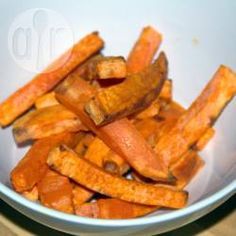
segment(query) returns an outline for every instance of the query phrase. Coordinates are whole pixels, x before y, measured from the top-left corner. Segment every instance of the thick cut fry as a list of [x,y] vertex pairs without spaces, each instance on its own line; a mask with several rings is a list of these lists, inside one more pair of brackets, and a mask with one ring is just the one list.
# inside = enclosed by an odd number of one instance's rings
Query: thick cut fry
[[57,88],[56,92],[56,96],[59,101],[69,109],[76,113],[84,124],[98,136],[103,142],[120,156],[126,160],[129,164],[141,174],[152,179],[157,180],[168,179],[172,176],[170,176],[167,168],[163,168],[162,163],[158,159],[151,148],[142,136],[132,124],[129,120],[125,118],[111,123],[107,125],[100,127],[96,127],[92,121],[84,111],[84,105],[88,100],[94,93],[94,89],[81,79],[74,74],[70,76]]
[[84,156],[87,151],[88,148],[95,138],[93,134],[90,132],[82,133],[81,131],[81,134],[82,136],[77,145],[75,148],[75,152],[79,154],[80,156]]
[[73,186],[68,177],[63,176],[54,171],[48,169],[44,176],[42,178],[39,182],[37,186],[38,186],[39,198],[42,204],[47,207],[51,208],[68,213],[73,213],[72,192]]
[[8,125],[32,106],[36,100],[36,99],[49,91],[59,83],[69,73],[77,66],[99,50],[103,47],[103,41],[96,32],[88,35],[82,39],[76,44],[69,51],[64,54],[47,68],[43,73],[39,74],[31,81],[12,95],[2,103],[0,105],[0,125],[4,126]]
[[46,94],[40,97],[35,101],[35,105],[36,109],[39,109],[52,106],[56,105],[60,104],[59,103],[55,97],[55,92],[51,92]]
[[14,189],[18,192],[22,192],[27,191],[32,189],[35,185],[43,176],[46,172],[48,168],[46,162],[49,153],[52,148],[62,143],[66,144],[72,147],[76,145],[77,139],[76,134],[64,133],[58,135],[52,136],[35,142],[33,145],[23,158],[11,172],[11,181]]
[[92,198],[94,194],[94,192],[84,187],[77,184],[75,184],[73,190],[73,203],[75,211],[76,213],[77,208],[82,204],[86,202]]
[[208,128],[214,124],[217,118],[224,108],[233,97],[236,92],[236,74],[228,68],[224,66],[221,66],[214,75],[212,80],[208,84],[205,88],[200,95],[185,113],[180,117],[172,128],[164,135],[160,139],[155,148],[155,153],[156,151],[158,157],[164,162],[166,166],[169,166],[177,161],[189,148],[193,147],[202,135],[206,132]]
[[150,65],[153,58],[161,43],[162,39],[162,35],[153,28],[149,26],[148,26],[143,29],[143,30],[140,35],[138,40],[134,46],[128,57],[127,64],[127,68],[129,73],[136,73],[142,70],[149,65]]
[[104,57],[100,54],[96,54],[88,59],[82,64],[77,67],[72,73],[73,73],[81,77],[86,80],[91,81],[93,81],[96,77],[96,62],[103,58]]
[[94,218],[109,219],[126,219],[133,218],[145,215],[152,212],[158,208],[156,207],[143,205],[127,202],[121,200],[115,199],[100,199],[95,202],[90,203],[86,203],[78,207],[75,212],[76,214],[81,216]]
[[107,171],[115,174],[122,175],[128,171],[129,167],[125,160],[121,157],[110,150],[110,148],[100,139],[96,137],[93,141],[89,146],[87,151],[85,154],[84,158],[86,159]]
[[90,100],[86,103],[85,108],[86,111],[89,115],[96,125],[102,125],[123,117],[124,117],[146,108],[156,99],[162,87],[164,82],[167,77],[167,73],[168,67],[167,59],[164,53],[161,53],[157,60],[143,71],[136,74],[132,74],[127,77],[125,81],[117,85],[104,89],[100,91]]
[[210,140],[214,137],[215,131],[213,128],[210,128],[206,130],[206,131],[200,138],[197,142],[195,146],[191,148],[193,148],[195,150],[199,151],[203,150]]
[[94,191],[116,198],[126,201],[147,205],[162,206],[173,208],[183,208],[186,204],[188,195],[187,192],[178,190],[162,185],[158,186],[154,186],[133,181],[122,178],[104,171],[100,168],[92,164],[86,160],[81,158],[73,151],[68,148],[64,145],[60,145],[59,147],[53,149],[49,154],[47,162],[49,166],[62,174],[71,178],[78,183]]
[[[171,128],[177,120],[186,110],[179,104],[175,102],[171,102],[170,104],[166,106],[161,109],[158,115],[158,120],[160,117],[160,120],[164,119],[164,121],[168,121],[169,122],[164,125],[165,126],[160,128],[160,131],[156,137],[160,137]],[[203,149],[214,135],[215,131],[212,127],[209,127],[203,135],[197,140],[196,144],[191,147],[193,149],[197,151],[199,151]]]
[[126,76],[127,71],[126,70],[126,63],[124,58],[122,57],[105,57],[97,61],[96,66],[96,74],[98,79],[111,79],[109,78],[116,79],[125,78]]
[[24,197],[31,201],[37,201],[39,199],[38,188],[39,187],[35,186],[30,190],[28,191],[24,191],[22,194]]
[[179,159],[175,164],[170,167],[172,173],[176,179],[176,181],[175,186],[179,188],[179,189],[183,189],[191,180],[198,172],[204,165],[204,162],[199,155],[195,152],[191,150],[190,150]]
[[17,143],[21,143],[29,140],[40,139],[64,132],[76,132],[82,130],[87,130],[82,124],[78,117],[73,113],[62,105],[54,105],[56,106],[47,107],[33,111],[27,114],[15,122],[13,128],[13,132],[15,139]]
[[142,111],[132,115],[131,118],[140,119],[145,119],[157,116],[161,108],[171,102],[172,98],[172,80],[166,79],[159,95],[151,104],[151,105]]

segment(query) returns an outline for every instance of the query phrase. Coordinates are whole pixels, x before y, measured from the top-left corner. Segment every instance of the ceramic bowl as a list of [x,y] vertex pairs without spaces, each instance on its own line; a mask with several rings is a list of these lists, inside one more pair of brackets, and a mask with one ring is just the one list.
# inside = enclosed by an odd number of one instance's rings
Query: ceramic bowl
[[[1,47],[0,60],[1,64],[0,71],[0,100],[6,98],[9,94],[29,80],[35,72],[34,64],[29,64],[33,61],[22,61],[22,52],[17,53],[11,45],[12,33],[18,27],[28,25],[31,31],[34,26],[32,17],[27,10],[29,9],[42,8],[46,11],[51,10],[59,14],[62,20],[57,20],[58,15],[53,15],[51,20],[63,25],[68,24],[75,40],[92,31],[99,30],[106,43],[105,54],[110,55],[127,55],[143,26],[152,25],[162,32],[164,40],[161,49],[165,51],[169,60],[169,75],[174,81],[174,98],[187,107],[199,93],[207,82],[212,76],[220,64],[225,64],[236,70],[236,30],[235,26],[236,18],[236,1],[215,1],[211,0],[187,1],[158,1],[154,0],[140,1],[101,1],[50,1],[42,0],[38,2],[28,0],[22,1],[12,1],[2,0],[0,4],[1,13],[0,42]],[[115,235],[119,236],[126,235],[152,235],[174,229],[193,221],[206,214],[221,204],[236,192],[236,99],[234,99],[225,110],[217,122],[215,127],[217,132],[215,136],[204,151],[200,153],[206,164],[202,171],[198,174],[187,188],[190,194],[189,202],[187,207],[179,210],[159,211],[141,218],[126,220],[105,220],[84,218],[55,211],[44,207],[36,203],[28,201],[12,190],[9,180],[9,173],[26,151],[28,147],[22,148],[17,147],[12,137],[11,128],[0,130],[0,198],[17,210],[34,220],[55,229],[78,235]],[[71,41],[70,35],[60,37],[61,46],[58,50],[58,53],[63,51]],[[25,47],[24,42],[20,41],[20,49]]]

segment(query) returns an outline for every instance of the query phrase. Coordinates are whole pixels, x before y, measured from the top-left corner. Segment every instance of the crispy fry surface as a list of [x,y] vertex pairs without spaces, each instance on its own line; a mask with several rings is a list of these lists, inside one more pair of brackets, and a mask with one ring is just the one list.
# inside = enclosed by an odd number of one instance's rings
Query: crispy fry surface
[[129,115],[145,108],[149,106],[157,97],[162,87],[164,82],[167,77],[167,73],[168,67],[167,59],[164,53],[161,53],[157,60],[152,65],[148,67],[142,72],[134,74],[129,75],[125,81],[119,84],[102,90],[97,93],[85,106],[85,111],[89,114],[90,118],[94,121],[96,125],[101,125]]
[[156,156],[151,148],[142,136],[131,123],[128,119],[124,118],[111,123],[101,127],[96,127],[84,110],[84,105],[87,100],[93,95],[95,90],[84,81],[74,75],[69,77],[60,85],[56,91],[56,96],[59,101],[69,109],[70,109],[78,115],[81,121],[101,139],[108,146],[127,161],[129,164],[141,174],[147,177],[157,180],[170,178],[168,170],[163,168],[162,164],[156,157]]
[[[76,44],[69,51],[64,54],[53,63],[42,73],[37,75],[34,79],[18,90],[3,102],[0,105],[0,126],[7,126],[19,116],[29,109],[33,105],[37,98],[41,96],[49,91],[54,87],[71,71],[78,65],[84,61],[90,56],[95,53],[103,47],[103,42],[97,33],[91,33],[82,39]],[[57,68],[63,60],[63,66]],[[65,63],[65,57],[68,58]]]
[[43,176],[46,172],[48,168],[46,161],[49,153],[52,148],[62,143],[66,144],[72,147],[76,145],[76,135],[69,133],[65,133],[57,135],[36,141],[23,158],[11,172],[11,182],[14,189],[18,192],[22,192],[27,191],[32,189],[35,185]]
[[155,148],[155,153],[156,151],[158,157],[168,166],[174,163],[192,146],[193,146],[209,127],[213,125],[219,115],[230,100],[232,99],[236,92],[236,74],[228,68],[224,66],[221,66],[214,75],[212,79],[205,88],[200,95],[194,102],[186,112],[181,116],[171,130],[161,137]]
[[66,132],[75,132],[86,129],[82,124],[79,118],[72,112],[63,106],[61,105],[57,105],[48,107],[38,109],[26,114],[26,115],[19,119],[15,122],[13,128],[13,132],[15,139],[18,143],[22,143],[29,140],[40,139],[44,138],[61,133]]
[[[87,161],[81,158],[74,152],[66,147],[61,145],[50,152],[47,162],[49,166],[62,174],[71,178],[75,181],[84,186],[94,191],[98,192],[102,194],[123,200],[147,205],[156,205],[174,208],[181,208],[185,206],[187,200],[188,194],[184,191],[180,191],[173,188],[167,187],[163,185],[158,186],[154,186],[137,182],[119,177],[106,172]],[[89,174],[93,172],[93,175]]]

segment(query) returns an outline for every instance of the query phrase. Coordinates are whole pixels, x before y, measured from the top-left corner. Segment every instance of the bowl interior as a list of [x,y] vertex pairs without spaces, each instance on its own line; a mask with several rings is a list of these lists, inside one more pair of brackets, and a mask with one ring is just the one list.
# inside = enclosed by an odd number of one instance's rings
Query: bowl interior
[[[87,3],[80,1],[76,9],[64,5],[60,0],[54,7],[46,1],[42,1],[42,6],[60,12],[69,23],[76,39],[93,30],[99,30],[106,43],[106,47],[104,51],[105,55],[127,55],[142,27],[149,24],[154,26],[163,33],[164,39],[161,49],[165,51],[169,60],[169,77],[173,79],[174,85],[174,98],[187,108],[199,93],[221,63],[236,69],[236,54],[231,52],[236,52],[236,33],[234,25],[235,19],[234,13],[235,3],[229,1],[228,5],[223,2],[215,4],[214,1],[208,1],[203,8],[204,1],[183,1],[178,3],[162,1],[149,1],[149,3],[133,1],[126,2],[126,7],[122,7],[117,3],[109,1],[93,1],[93,8]],[[236,125],[234,121],[236,116],[236,99],[234,99],[225,110],[216,123],[216,135],[201,154],[206,163],[204,167],[187,188],[190,193],[189,204],[203,199],[224,187],[236,178]],[[0,45],[2,45],[2,51],[0,55],[1,69],[1,84],[0,101],[7,97],[10,93],[29,80],[34,75],[16,64],[9,53],[7,37],[10,25],[16,15],[27,9],[37,7],[30,1],[25,1],[25,8],[22,9],[19,3],[14,3],[14,8],[8,1],[3,1],[8,8],[12,7],[12,12],[4,11],[3,16],[5,20],[0,30]],[[9,174],[11,170],[27,151],[28,147],[17,147],[12,136],[11,127],[0,131],[0,182],[10,188]],[[138,11],[132,11],[131,17],[127,17],[135,5]],[[210,15],[208,9],[214,7]],[[157,212],[152,214],[161,214],[164,212]]]

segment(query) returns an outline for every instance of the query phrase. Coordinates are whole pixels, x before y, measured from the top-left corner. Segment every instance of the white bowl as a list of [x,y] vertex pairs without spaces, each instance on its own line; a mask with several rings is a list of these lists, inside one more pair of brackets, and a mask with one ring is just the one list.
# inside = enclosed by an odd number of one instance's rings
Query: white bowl
[[[164,36],[162,47],[169,59],[170,75],[174,82],[175,99],[186,106],[196,97],[220,64],[225,64],[236,70],[236,30],[235,26],[236,18],[236,5],[235,1],[161,1],[74,1],[70,0],[53,2],[44,0],[37,3],[27,0],[23,2],[2,0],[0,6],[2,20],[0,30],[0,38],[1,52],[0,56],[1,68],[1,86],[0,99],[3,100],[8,95],[31,78],[33,74],[25,70],[20,62],[13,59],[8,47],[8,34],[9,28],[15,28],[11,24],[16,16],[31,8],[43,7],[61,13],[69,23],[76,39],[93,30],[99,30],[106,43],[105,53],[111,55],[127,55],[142,27],[149,24],[155,26]],[[0,131],[0,197],[14,208],[34,220],[55,229],[70,233],[84,235],[103,235],[107,233],[111,235],[151,235],[171,230],[193,221],[209,212],[221,204],[236,192],[236,122],[236,99],[234,99],[221,116],[216,125],[217,134],[207,147],[201,154],[206,163],[204,168],[187,188],[190,194],[189,205],[184,209],[172,211],[159,211],[148,216],[137,219],[123,220],[105,220],[84,218],[55,211],[29,201],[20,196],[11,189],[9,179],[9,173],[26,151],[26,148],[18,148],[14,142],[11,132],[11,127]],[[61,51],[65,50],[62,46]]]

